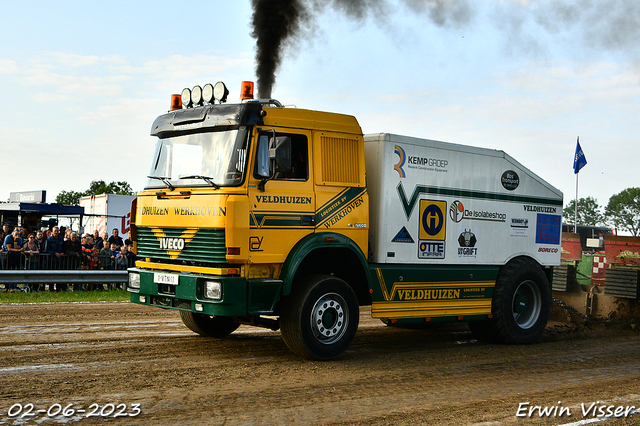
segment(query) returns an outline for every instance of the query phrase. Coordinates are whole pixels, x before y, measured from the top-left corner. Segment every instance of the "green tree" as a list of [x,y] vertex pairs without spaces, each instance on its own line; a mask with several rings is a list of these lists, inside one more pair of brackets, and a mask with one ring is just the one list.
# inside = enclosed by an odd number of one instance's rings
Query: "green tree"
[[56,198],[56,202],[62,204],[75,205],[79,205],[79,199],[84,196],[92,196],[102,194],[134,195],[135,195],[130,186],[129,183],[123,181],[117,182],[111,182],[108,184],[101,180],[99,181],[92,181],[89,188],[85,192],[68,191],[62,190]]
[[68,205],[79,205],[79,200],[84,194],[81,192],[72,191],[68,191],[62,190],[55,199],[56,203]]
[[88,196],[102,194],[134,195],[134,194],[129,183],[123,181],[117,182],[111,182],[107,184],[102,180],[97,181],[92,181],[88,190],[83,193],[84,196]]
[[632,233],[637,236],[640,229],[640,188],[636,187],[632,187],[624,190],[619,193],[612,196],[609,200],[609,202],[605,209],[605,213],[607,220],[618,228]]
[[[578,225],[599,226],[605,224],[605,216],[602,211],[602,208],[593,197],[578,198],[578,209],[577,213],[578,221]],[[564,209],[563,214],[565,222],[573,225],[575,221],[575,199],[570,201]]]

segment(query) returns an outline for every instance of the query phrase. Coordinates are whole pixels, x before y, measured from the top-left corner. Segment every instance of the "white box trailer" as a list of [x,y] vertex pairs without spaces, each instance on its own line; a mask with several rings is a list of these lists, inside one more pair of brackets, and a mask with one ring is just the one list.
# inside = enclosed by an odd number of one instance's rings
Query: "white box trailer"
[[523,255],[531,257],[544,266],[560,265],[563,198],[562,193],[502,151],[383,133],[364,136],[368,191],[370,198],[370,260],[374,263],[503,265],[513,258]]
[[113,228],[118,229],[120,236],[124,239],[129,238],[129,226],[131,203],[135,197],[134,196],[113,194],[99,194],[101,195],[89,196],[80,198],[80,206],[84,207],[85,216],[85,220],[83,224],[85,232],[92,234],[97,229],[100,234],[107,232],[111,237]]

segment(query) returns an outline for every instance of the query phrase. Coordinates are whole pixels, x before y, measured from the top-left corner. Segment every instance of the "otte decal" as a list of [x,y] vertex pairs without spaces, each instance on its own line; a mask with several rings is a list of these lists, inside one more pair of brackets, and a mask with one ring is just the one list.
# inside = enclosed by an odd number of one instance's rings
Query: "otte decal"
[[446,213],[447,203],[444,201],[420,200],[419,231],[418,258],[423,259],[445,259],[446,220]]

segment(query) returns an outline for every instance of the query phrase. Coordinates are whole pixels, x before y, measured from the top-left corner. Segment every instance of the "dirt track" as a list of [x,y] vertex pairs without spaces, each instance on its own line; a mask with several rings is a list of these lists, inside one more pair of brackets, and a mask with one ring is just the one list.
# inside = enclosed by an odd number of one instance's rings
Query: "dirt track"
[[[393,424],[456,425],[568,424],[593,417],[582,415],[580,404],[590,405],[598,400],[607,405],[640,407],[640,333],[633,331],[606,330],[603,326],[593,330],[549,327],[540,343],[527,346],[503,346],[476,342],[462,324],[425,330],[392,329],[368,317],[368,311],[362,312],[360,329],[350,349],[335,362],[304,361],[288,351],[278,333],[244,326],[224,341],[198,337],[183,326],[176,312],[124,303],[85,304],[0,305],[0,425],[51,424],[219,425],[262,424],[314,424],[389,425]],[[108,413],[110,404],[123,404],[122,413],[134,413],[133,403],[140,404],[140,414],[134,417],[89,417],[84,413],[45,419],[46,413],[24,418],[9,415],[9,409],[17,403],[45,411],[57,403],[80,410],[94,404]],[[520,404],[528,401],[530,406],[565,407],[572,415],[544,417],[515,417]],[[605,424],[638,424],[640,414],[635,415]]]

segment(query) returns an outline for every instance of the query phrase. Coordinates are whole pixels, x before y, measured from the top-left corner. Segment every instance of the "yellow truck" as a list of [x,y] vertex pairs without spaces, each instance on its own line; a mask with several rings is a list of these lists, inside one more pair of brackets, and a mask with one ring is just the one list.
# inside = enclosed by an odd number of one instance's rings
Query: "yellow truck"
[[223,338],[243,324],[280,329],[284,341],[293,352],[312,359],[334,359],[349,347],[357,330],[360,306],[371,305],[371,315],[392,326],[445,322],[466,322],[478,337],[506,343],[525,344],[539,339],[550,313],[552,267],[560,264],[562,193],[502,151],[382,133],[365,136],[354,116],[286,107],[274,99],[253,99],[253,83],[243,81],[240,103],[227,103],[228,90],[222,82],[186,90],[172,97],[172,110],[154,120],[150,134],[158,138],[146,187],[132,203],[130,231],[139,260],[129,271],[128,289],[133,303],[178,310],[185,325],[199,335]]

